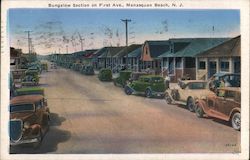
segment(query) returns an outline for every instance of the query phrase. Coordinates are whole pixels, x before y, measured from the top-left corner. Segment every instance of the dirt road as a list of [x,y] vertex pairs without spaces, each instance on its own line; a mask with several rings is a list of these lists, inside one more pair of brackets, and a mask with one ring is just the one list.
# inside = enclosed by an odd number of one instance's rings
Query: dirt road
[[89,153],[93,154],[106,153],[191,153],[198,152],[202,153],[239,152],[240,140],[240,132],[233,130],[228,123],[222,121],[206,118],[198,119],[195,115],[184,108],[185,106],[169,105],[162,99],[151,99],[138,96],[128,96],[123,92],[122,88],[116,87],[110,82],[100,82],[96,76],[86,76],[70,70],[59,68],[50,71],[41,75],[41,86],[45,87],[45,92],[51,112],[51,126],[49,131],[44,138],[41,147],[35,150],[27,146],[11,147],[11,153],[53,153],[82,154]]

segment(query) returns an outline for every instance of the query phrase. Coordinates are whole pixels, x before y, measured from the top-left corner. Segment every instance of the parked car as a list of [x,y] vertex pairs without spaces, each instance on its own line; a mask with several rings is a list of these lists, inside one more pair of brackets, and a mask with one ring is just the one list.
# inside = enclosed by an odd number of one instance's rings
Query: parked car
[[132,72],[130,78],[129,77],[129,82],[132,82],[139,79],[140,77],[146,75],[150,75],[146,72]]
[[109,69],[101,69],[99,72],[98,77],[100,81],[112,81],[112,71]]
[[166,95],[165,98],[168,103],[176,103],[186,105],[187,109],[192,112],[194,111],[195,101],[202,96],[210,95],[211,94],[215,95],[216,94],[209,90],[207,81],[199,80],[185,80],[183,81],[179,80],[178,83],[178,85],[173,88],[166,91]]
[[113,79],[114,85],[116,86],[120,86],[124,87],[127,83],[130,77],[132,72],[128,70],[123,70],[125,71],[121,71],[120,70],[119,75],[118,77]]
[[216,92],[216,89],[219,88],[220,84],[220,80],[223,79],[227,83],[227,87],[240,87],[241,80],[240,75],[239,73],[224,73],[220,72],[215,74],[209,79],[209,86],[210,90],[211,90],[215,92]]
[[195,114],[196,112],[197,117],[201,118],[205,114],[210,117],[213,117],[227,121],[230,121],[232,126],[235,130],[240,130],[241,126],[241,95],[240,88],[238,87],[226,87],[222,88],[219,88],[217,94],[218,95],[210,95],[206,97],[204,97],[196,101]]
[[152,96],[164,97],[165,95],[165,91],[166,87],[165,86],[163,77],[154,75],[145,75],[147,76],[142,76],[137,80],[127,84],[124,88],[124,90],[127,95],[136,94],[142,94],[146,96],[147,97],[154,97]]
[[43,95],[44,97],[44,89],[39,87],[23,87],[25,88],[20,88],[15,90],[15,96],[28,95]]
[[22,79],[21,82],[22,86],[31,86],[38,85],[39,83],[39,81],[38,70],[34,69],[29,69],[25,71],[25,75]]
[[46,132],[49,128],[50,114],[46,99],[41,95],[21,95],[23,96],[18,96],[11,99],[10,104],[10,120],[9,124],[10,132],[9,130],[10,136],[10,145],[31,144],[33,144],[33,147],[38,147],[40,144]]
[[81,73],[82,73],[86,75],[94,75],[94,70],[93,66],[87,65],[88,66],[82,65]]

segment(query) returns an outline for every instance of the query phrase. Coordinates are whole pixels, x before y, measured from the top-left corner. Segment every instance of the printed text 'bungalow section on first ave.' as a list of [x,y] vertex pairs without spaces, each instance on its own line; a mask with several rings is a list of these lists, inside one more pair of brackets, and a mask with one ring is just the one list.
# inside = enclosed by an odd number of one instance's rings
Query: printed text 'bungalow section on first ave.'
[[68,3],[59,3],[53,4],[55,3],[50,3],[49,2],[48,7],[53,8],[93,8],[97,7],[108,8],[116,8],[114,7],[121,8],[130,8],[128,7],[135,8],[153,8],[151,7],[160,8],[167,8],[171,7],[173,8],[184,7],[183,3],[91,3],[93,4],[87,3],[72,3],[74,4]]

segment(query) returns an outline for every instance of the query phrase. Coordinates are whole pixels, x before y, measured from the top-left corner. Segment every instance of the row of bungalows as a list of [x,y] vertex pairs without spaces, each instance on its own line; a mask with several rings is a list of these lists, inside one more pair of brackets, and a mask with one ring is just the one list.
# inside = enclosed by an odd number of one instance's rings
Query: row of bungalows
[[168,75],[172,81],[176,82],[180,77],[188,77],[191,79],[197,79],[197,77],[196,70],[198,65],[197,60],[197,55],[202,53],[230,39],[226,38],[185,38],[183,39],[170,39],[169,41],[170,49],[166,52],[159,56],[158,55],[158,59],[161,59],[161,63],[162,67],[161,66],[163,76]]
[[[240,36],[233,38],[179,38],[160,41],[147,41],[143,44],[134,44],[127,47],[105,47],[97,51],[98,54],[96,66],[99,68],[109,68],[115,71],[119,71],[123,65],[124,66],[128,64],[127,68],[136,71],[153,70],[153,74],[160,74],[164,76],[168,75],[171,79],[172,82],[176,82],[180,77],[188,77],[191,79],[203,79],[205,80],[211,77],[214,73],[221,72],[240,73]],[[126,63],[127,58],[128,62]]]
[[[129,69],[135,71],[149,71],[155,74],[159,74],[164,77],[169,76],[172,82],[176,82],[179,78],[188,77],[191,79],[202,79],[206,80],[216,73],[221,72],[240,73],[240,36],[232,38],[175,38],[167,40],[155,41],[145,41],[144,44],[133,44],[127,47],[122,46],[118,47],[106,47],[96,50],[87,50],[73,53],[70,57],[74,62],[92,64],[95,69],[108,68],[112,69],[113,72],[118,72],[126,66]],[[65,56],[68,60],[69,56]]]

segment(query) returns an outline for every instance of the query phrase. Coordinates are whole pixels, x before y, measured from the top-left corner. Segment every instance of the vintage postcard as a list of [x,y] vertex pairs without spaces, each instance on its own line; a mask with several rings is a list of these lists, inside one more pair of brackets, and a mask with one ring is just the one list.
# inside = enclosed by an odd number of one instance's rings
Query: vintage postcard
[[19,1],[11,0],[2,0],[1,5],[1,116],[1,159],[5,160],[20,159],[155,159],[225,159],[242,160],[249,159],[249,1],[245,0],[234,1],[230,0],[205,0],[201,2],[197,0],[121,1],[109,0],[97,1],[87,0],[69,1],[23,0]]

